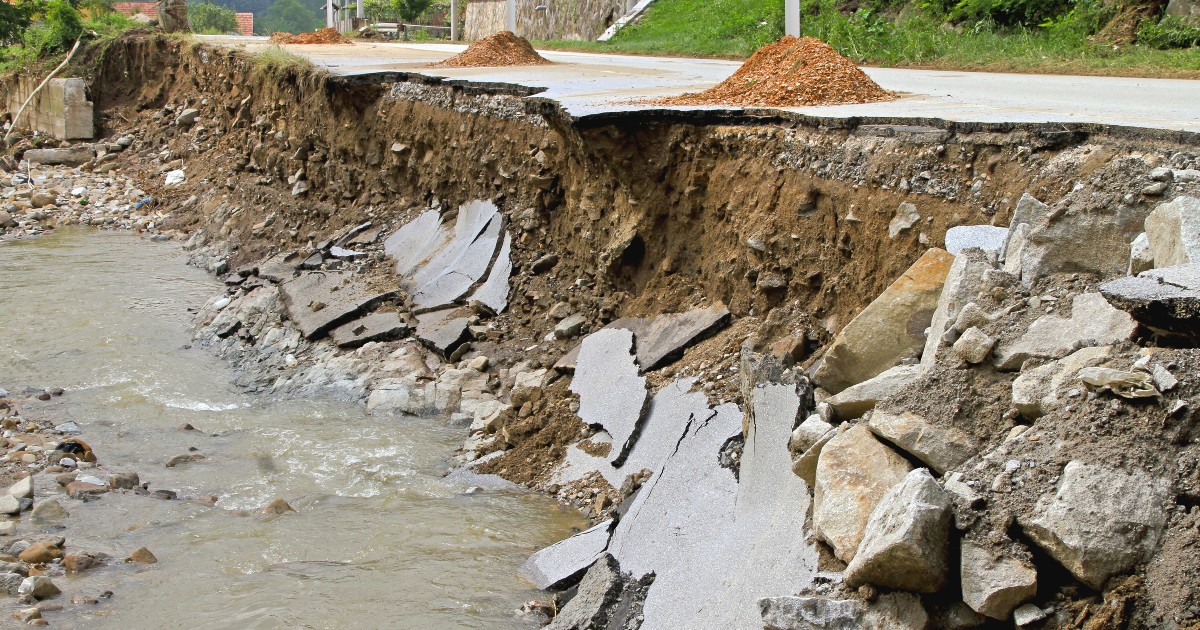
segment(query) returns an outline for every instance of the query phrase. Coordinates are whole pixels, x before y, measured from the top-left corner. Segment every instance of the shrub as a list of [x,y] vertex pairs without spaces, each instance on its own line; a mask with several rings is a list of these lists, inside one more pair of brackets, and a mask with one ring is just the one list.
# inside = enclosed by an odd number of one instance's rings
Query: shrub
[[188,16],[192,32],[207,34],[222,34],[239,33],[239,27],[235,11],[205,0],[188,6]]
[[1137,35],[1137,42],[1157,49],[1185,48],[1200,46],[1200,27],[1193,26],[1174,16],[1167,15],[1157,22],[1149,20],[1144,21],[1139,28]]

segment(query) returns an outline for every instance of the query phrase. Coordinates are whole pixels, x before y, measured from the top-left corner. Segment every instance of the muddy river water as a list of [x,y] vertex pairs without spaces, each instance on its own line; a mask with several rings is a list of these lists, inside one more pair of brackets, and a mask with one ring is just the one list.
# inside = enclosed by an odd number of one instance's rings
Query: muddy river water
[[[232,370],[200,348],[189,348],[189,308],[197,308],[222,287],[205,273],[186,266],[177,245],[145,241],[129,235],[66,228],[38,239],[0,244],[0,385],[15,391],[25,386],[65,388],[66,396],[26,406],[26,415],[77,423],[107,472],[136,471],[152,489],[174,489],[181,498],[172,502],[126,493],[109,493],[87,504],[59,497],[71,515],[64,527],[45,526],[45,532],[67,538],[67,551],[101,551],[118,559],[145,545],[160,559],[158,565],[111,564],[83,575],[58,577],[64,610],[46,615],[55,627],[122,628],[516,628],[531,626],[515,609],[540,594],[516,570],[530,553],[568,535],[584,521],[548,498],[511,489],[478,488],[470,481],[445,481],[445,460],[464,436],[438,420],[368,416],[360,405],[330,400],[276,400],[241,393],[231,385]],[[276,496],[286,499],[298,513],[266,517],[258,511]],[[108,589],[114,596],[94,606],[71,606],[72,595],[94,596]],[[173,455],[199,452],[205,459],[171,468],[163,466]],[[51,475],[38,475],[39,500],[55,488]],[[44,533],[22,521],[17,536],[34,539]],[[218,496],[215,508],[188,499]],[[0,612],[6,620],[16,603],[9,597]],[[186,422],[198,430],[179,431]]]

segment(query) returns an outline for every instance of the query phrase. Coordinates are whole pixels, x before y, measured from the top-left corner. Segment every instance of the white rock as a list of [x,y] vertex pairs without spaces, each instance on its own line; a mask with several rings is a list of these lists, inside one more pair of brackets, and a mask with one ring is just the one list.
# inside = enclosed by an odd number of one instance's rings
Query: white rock
[[965,539],[961,547],[961,585],[964,602],[974,611],[994,619],[1006,620],[1016,607],[1036,595],[1037,587],[1037,572],[1034,566],[1023,560],[1005,555],[987,546]]
[[164,185],[167,186],[172,186],[184,183],[186,180],[186,173],[182,170],[172,170],[166,174]]

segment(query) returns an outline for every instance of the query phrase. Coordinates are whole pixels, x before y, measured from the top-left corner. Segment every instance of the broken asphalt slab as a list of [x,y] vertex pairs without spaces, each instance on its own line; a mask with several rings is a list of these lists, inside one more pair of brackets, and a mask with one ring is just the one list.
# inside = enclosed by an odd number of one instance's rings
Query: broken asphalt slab
[[1098,288],[1107,301],[1115,307],[1129,313],[1137,322],[1153,331],[1195,337],[1200,336],[1200,264],[1191,264],[1145,271],[1137,276],[1127,277],[1105,283]]
[[343,348],[351,348],[358,347],[370,341],[388,341],[402,338],[411,332],[411,328],[398,312],[391,311],[373,313],[351,321],[336,328],[332,331],[331,335],[336,345]]
[[426,346],[445,357],[449,356],[455,349],[469,337],[469,323],[474,315],[473,311],[463,308],[454,308],[442,310],[416,314],[417,323],[415,334]]
[[305,338],[318,338],[333,328],[397,295],[396,291],[375,292],[355,282],[352,274],[340,272],[311,272],[283,283],[280,287],[289,318],[293,320]]
[[[666,365],[680,358],[687,348],[707,338],[728,325],[730,321],[730,311],[722,304],[680,313],[670,313],[648,318],[622,318],[607,325],[604,329],[623,329],[633,332],[636,339],[638,364],[643,373]],[[555,364],[555,368],[564,371],[576,370],[580,346],[576,346]]]
[[568,582],[584,572],[603,555],[608,545],[613,522],[609,520],[596,525],[589,529],[536,552],[522,565],[521,571],[532,580],[537,588],[545,590]]
[[623,329],[604,329],[590,335],[583,340],[576,372],[570,386],[571,391],[579,395],[580,405],[578,416],[589,425],[602,427],[613,437],[613,448],[609,455],[610,461],[619,466],[632,446],[647,408],[646,379],[640,375],[633,355],[634,341],[633,333]]

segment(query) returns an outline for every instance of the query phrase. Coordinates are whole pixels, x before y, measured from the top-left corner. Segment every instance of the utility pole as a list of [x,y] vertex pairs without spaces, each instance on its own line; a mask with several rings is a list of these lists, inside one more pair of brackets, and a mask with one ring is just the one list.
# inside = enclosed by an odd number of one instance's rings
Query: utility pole
[[800,0],[785,0],[785,34],[796,37],[800,37],[801,33],[800,6]]
[[326,10],[326,26],[330,28],[335,27],[335,15],[334,0],[328,0],[325,6]]
[[516,13],[517,11],[516,0],[507,0],[507,19],[506,23],[508,31],[516,33]]
[[365,10],[365,0],[357,0],[356,11],[356,18],[362,19],[366,17]]
[[459,37],[458,14],[458,0],[451,0],[450,7],[450,36],[451,42],[458,41]]

